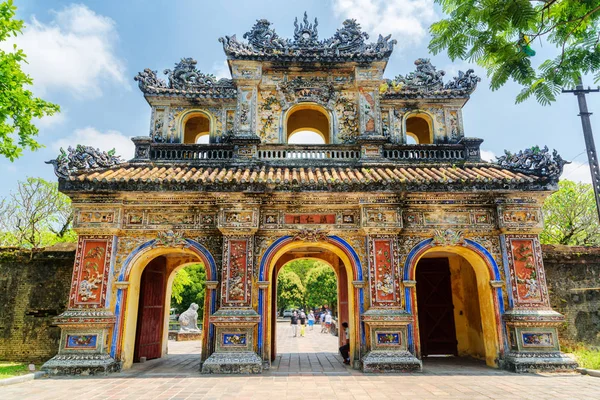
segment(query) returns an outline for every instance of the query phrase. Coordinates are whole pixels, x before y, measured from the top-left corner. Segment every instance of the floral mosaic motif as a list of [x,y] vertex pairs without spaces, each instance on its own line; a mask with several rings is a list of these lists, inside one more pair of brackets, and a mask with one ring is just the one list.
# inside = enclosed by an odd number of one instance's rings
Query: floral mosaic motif
[[235,347],[236,346],[246,346],[247,342],[247,337],[245,333],[224,333],[223,336],[223,346]]
[[60,147],[60,154],[55,160],[46,161],[46,164],[52,164],[56,175],[60,178],[66,179],[71,175],[83,171],[95,168],[109,168],[117,165],[123,162],[120,156],[115,156],[115,149],[105,152],[91,146],[78,145],[74,148],[69,146],[66,152]]
[[98,296],[97,290],[101,285],[103,277],[103,267],[105,251],[106,249],[101,245],[86,250],[83,260],[83,265],[81,279],[79,283],[79,288],[78,293],[80,301],[85,302],[91,300],[95,300]]
[[516,277],[517,295],[520,300],[529,301],[541,301],[542,298],[536,259],[534,252],[533,243],[531,239],[524,239],[522,240],[511,240],[511,247],[513,256],[515,273]]
[[361,101],[360,102],[361,109],[363,118],[362,127],[364,132],[373,132],[376,130],[375,117],[375,113],[376,105],[375,98],[373,94],[365,91],[361,88],[359,92]]
[[400,333],[394,332],[395,333],[387,332],[379,332],[376,334],[377,344],[379,345],[396,346],[400,345]]
[[68,349],[96,349],[97,345],[97,335],[67,335],[66,340],[65,347]]
[[456,230],[448,229],[446,230],[435,230],[433,238],[433,244],[437,246],[455,246],[460,244],[464,242],[463,232],[460,230]]
[[555,149],[551,155],[547,146],[541,149],[537,146],[520,151],[514,155],[505,149],[505,155],[497,157],[496,163],[501,167],[526,173],[551,178],[558,178],[563,172],[564,165],[569,163],[560,156]]
[[273,92],[262,93],[266,95],[259,106],[259,135],[263,143],[274,143],[278,141],[278,135],[279,121],[278,116],[282,110],[279,102]]
[[395,292],[394,259],[393,244],[391,239],[377,239],[373,241],[372,250],[374,253],[374,273],[376,294],[375,299],[378,302],[387,302],[395,300]]
[[344,143],[353,143],[358,135],[359,129],[357,115],[356,104],[346,96],[340,96],[336,102],[335,107],[339,122],[339,133],[338,131],[339,140]]
[[89,237],[80,237],[78,244],[73,274],[73,279],[70,297],[70,306],[73,307],[95,308],[101,306],[105,299],[108,279],[107,272],[111,255],[111,248],[112,240],[108,237],[91,236]]
[[247,240],[229,240],[229,258],[227,278],[227,300],[234,302],[242,302],[246,300],[246,285],[247,251]]
[[523,346],[526,347],[554,347],[554,338],[552,333],[548,332],[542,332],[544,333],[536,332],[522,332]]
[[153,245],[153,247],[160,247],[158,246],[167,247],[178,247],[187,246],[188,244],[184,236],[183,231],[176,231],[169,230],[165,231],[158,232],[157,236]]
[[285,39],[280,37],[271,26],[270,22],[265,19],[258,20],[249,32],[244,34],[243,38],[248,40],[248,43],[239,42],[235,35],[223,37],[219,39],[227,56],[234,59],[273,60],[293,60],[300,59],[304,61],[364,61],[387,60],[392,52],[397,40],[390,40],[391,35],[385,36],[379,35],[377,42],[371,43],[364,42],[369,37],[355,20],[347,19],[331,38],[319,41],[317,29],[318,23],[316,18],[313,23],[309,23],[306,12],[302,23],[298,23],[297,18],[294,23],[295,27],[293,39]]
[[334,106],[329,102],[334,102],[337,96],[337,93],[332,83],[327,80],[327,77],[320,77],[318,76],[306,78],[297,75],[295,78],[280,83],[277,87],[282,96],[282,100],[283,104],[288,105],[300,102],[310,101],[320,103],[329,106]]
[[292,234],[292,240],[296,241],[317,242],[322,241],[326,241],[328,236],[328,232],[321,230],[316,229],[316,230],[305,229],[301,229]]

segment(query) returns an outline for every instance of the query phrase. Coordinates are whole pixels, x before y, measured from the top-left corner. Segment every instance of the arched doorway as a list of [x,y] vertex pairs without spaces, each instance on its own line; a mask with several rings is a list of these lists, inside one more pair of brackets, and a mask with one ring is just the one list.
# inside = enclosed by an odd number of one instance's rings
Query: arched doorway
[[431,144],[434,142],[433,137],[433,120],[429,115],[423,112],[411,112],[405,116],[405,126],[406,140],[407,144]]
[[328,144],[332,143],[331,134],[331,122],[329,114],[325,108],[315,103],[302,103],[292,107],[286,112],[284,124],[285,128],[284,135],[285,142],[292,144]]
[[502,354],[503,337],[500,316],[503,309],[499,270],[493,259],[485,249],[476,243],[467,239],[461,245],[447,246],[438,246],[430,239],[416,246],[407,260],[404,279],[408,282],[415,282],[412,292],[407,288],[407,308],[413,312],[414,348],[418,358],[439,355],[466,356],[484,360],[489,367],[497,367]]
[[337,266],[338,288],[339,320],[348,322],[349,326],[350,348],[350,357],[355,366],[360,358],[361,341],[364,336],[359,323],[359,315],[362,304],[363,291],[362,286],[362,271],[358,257],[352,248],[343,240],[335,236],[328,237],[318,241],[296,240],[292,237],[286,236],[276,241],[264,254],[260,264],[259,275],[259,281],[269,281],[268,290],[259,292],[259,308],[261,315],[258,331],[258,350],[264,361],[271,362],[276,356],[277,352],[275,331],[277,314],[276,305],[276,280],[278,270],[289,261],[298,258],[306,258],[309,252],[311,258],[323,260],[333,267]]
[[[164,247],[153,240],[140,246],[129,255],[115,285],[118,289],[116,299],[116,323],[111,342],[111,356],[122,362],[122,366],[125,370],[141,357],[152,358],[164,357],[167,353],[171,292],[173,281],[178,271],[193,264],[202,263],[206,271],[207,281],[214,281],[216,276],[216,264],[209,252],[196,242],[189,239],[181,239],[186,241],[187,246],[175,247]],[[199,317],[202,321],[202,342],[201,351],[198,355],[198,361],[206,359],[214,349],[213,344],[214,328],[208,321],[210,314],[216,311],[216,291],[207,286],[204,303],[204,315]],[[150,357],[143,352],[150,351]]]

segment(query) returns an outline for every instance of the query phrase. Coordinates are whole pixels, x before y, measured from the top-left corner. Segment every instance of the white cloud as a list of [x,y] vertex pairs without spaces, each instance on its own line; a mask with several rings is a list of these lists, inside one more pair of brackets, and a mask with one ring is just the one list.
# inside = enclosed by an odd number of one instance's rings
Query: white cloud
[[480,152],[481,158],[483,161],[494,162],[496,161],[496,156],[493,152],[485,150],[481,150]]
[[115,54],[114,44],[118,39],[115,22],[110,18],[97,14],[84,5],[72,4],[59,11],[53,11],[53,20],[46,24],[42,23],[32,16],[22,34],[5,42],[3,49],[10,51],[14,43],[26,53],[28,64],[23,64],[23,69],[34,79],[34,88],[42,96],[46,91],[55,89],[66,90],[81,98],[91,98],[101,96],[101,82],[108,81],[129,87],[124,75],[125,69],[123,61]]
[[214,63],[212,68],[213,72],[217,79],[227,78],[231,80],[231,76],[229,68],[227,61],[223,61],[222,63],[216,62]]
[[592,183],[590,171],[589,166],[587,162],[581,162],[573,161],[572,163],[564,166],[563,173],[560,180],[569,180],[579,182],[588,183]]
[[426,36],[430,24],[436,20],[437,16],[434,10],[434,0],[334,0],[333,7],[335,14],[344,18],[352,18],[357,20],[365,31],[369,33],[386,35],[391,34],[398,42],[398,46],[403,47],[420,44]]
[[102,151],[108,151],[115,147],[116,154],[121,156],[125,160],[133,159],[134,149],[134,145],[130,138],[115,130],[109,130],[105,132],[101,132],[95,128],[89,126],[82,129],[75,130],[72,135],[58,140],[51,146],[57,150],[61,147],[65,149],[70,146],[74,147],[78,144],[89,146],[100,149]]

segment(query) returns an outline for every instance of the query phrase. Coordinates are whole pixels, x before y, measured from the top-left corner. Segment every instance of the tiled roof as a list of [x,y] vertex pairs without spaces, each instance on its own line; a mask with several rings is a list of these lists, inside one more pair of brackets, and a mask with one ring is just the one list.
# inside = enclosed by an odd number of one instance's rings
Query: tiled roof
[[73,175],[62,184],[74,189],[80,186],[111,187],[126,191],[129,184],[139,190],[141,185],[155,186],[160,185],[167,186],[174,185],[193,186],[197,191],[209,186],[213,191],[219,188],[247,186],[266,185],[273,189],[297,188],[311,190],[327,190],[350,187],[394,189],[395,186],[420,185],[438,186],[443,185],[446,190],[457,190],[461,187],[504,188],[543,185],[540,178],[481,163],[468,166],[396,166],[364,167],[300,167],[296,168],[276,167],[201,167],[188,165],[126,164],[103,170],[85,172],[77,175]]

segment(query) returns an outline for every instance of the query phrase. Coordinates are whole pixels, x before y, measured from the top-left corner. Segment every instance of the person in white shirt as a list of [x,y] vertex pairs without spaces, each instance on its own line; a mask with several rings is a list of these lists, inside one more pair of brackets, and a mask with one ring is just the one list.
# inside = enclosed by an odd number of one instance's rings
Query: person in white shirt
[[330,311],[328,309],[326,316],[325,323],[326,321],[326,330],[327,332],[331,332],[331,328],[332,318]]

